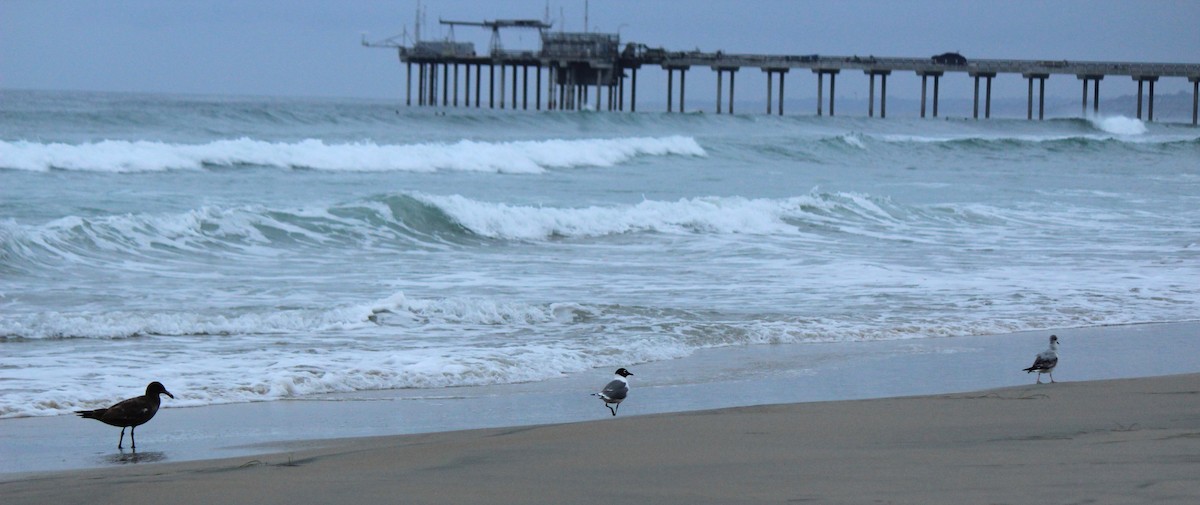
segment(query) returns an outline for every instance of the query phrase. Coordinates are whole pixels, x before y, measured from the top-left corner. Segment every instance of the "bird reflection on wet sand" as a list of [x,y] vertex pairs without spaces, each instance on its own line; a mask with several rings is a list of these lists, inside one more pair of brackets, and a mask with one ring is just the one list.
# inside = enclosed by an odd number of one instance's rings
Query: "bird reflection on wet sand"
[[144,463],[154,463],[166,461],[168,459],[165,453],[160,451],[139,452],[135,450],[127,452],[123,450],[118,453],[108,455],[101,458],[104,463],[115,465],[135,464]]

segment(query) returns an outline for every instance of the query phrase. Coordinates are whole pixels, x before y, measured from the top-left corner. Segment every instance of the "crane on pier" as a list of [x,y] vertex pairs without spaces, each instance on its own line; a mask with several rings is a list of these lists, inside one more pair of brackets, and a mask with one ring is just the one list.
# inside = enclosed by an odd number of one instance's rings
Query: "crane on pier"
[[500,28],[507,28],[537,29],[539,33],[544,30],[552,28],[552,24],[538,20],[522,19],[483,21],[479,22],[467,21],[455,21],[438,19],[440,24],[451,26],[451,31],[455,25],[470,26],[477,26],[491,29],[492,34],[490,44],[490,54],[494,56],[499,55],[503,50],[500,34]]

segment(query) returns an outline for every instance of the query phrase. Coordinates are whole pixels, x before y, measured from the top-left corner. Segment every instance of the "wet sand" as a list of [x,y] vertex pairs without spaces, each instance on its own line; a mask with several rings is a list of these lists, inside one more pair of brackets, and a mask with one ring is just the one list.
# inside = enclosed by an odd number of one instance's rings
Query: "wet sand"
[[6,504],[45,503],[209,504],[214,503],[658,503],[662,504],[807,502],[816,503],[1200,503],[1200,373],[1161,377],[1057,383],[928,396],[787,404],[611,418],[589,422],[307,442],[270,455],[7,476],[0,489]]

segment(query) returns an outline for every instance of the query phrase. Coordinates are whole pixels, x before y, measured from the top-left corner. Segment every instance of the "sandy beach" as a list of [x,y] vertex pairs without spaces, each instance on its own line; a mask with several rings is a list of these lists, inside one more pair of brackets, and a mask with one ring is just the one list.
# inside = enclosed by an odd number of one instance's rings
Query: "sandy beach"
[[789,404],[613,418],[589,422],[310,442],[276,454],[225,459],[143,465],[26,475],[0,484],[5,503],[198,503],[680,503],[1198,503],[1200,494],[1200,373],[1147,378],[1055,383],[932,396]]

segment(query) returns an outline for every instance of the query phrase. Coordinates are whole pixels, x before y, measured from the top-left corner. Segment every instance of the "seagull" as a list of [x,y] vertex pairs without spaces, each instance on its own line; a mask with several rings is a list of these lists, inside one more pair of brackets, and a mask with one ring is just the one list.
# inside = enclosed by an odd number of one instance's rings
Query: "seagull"
[[118,443],[118,449],[122,449],[122,445],[125,428],[130,427],[132,449],[136,449],[136,442],[134,438],[134,430],[154,417],[160,406],[160,394],[165,394],[172,398],[176,398],[158,381],[148,384],[145,395],[127,399],[107,408],[90,410],[76,411],[77,415],[86,419],[96,419],[106,424],[123,428]]
[[[598,396],[610,410],[613,416],[615,416],[620,403],[627,397],[629,386],[626,377],[634,375],[624,368],[618,368],[615,373],[614,379],[607,384],[600,393],[593,393],[593,396]],[[616,408],[609,405],[616,405]]]
[[1052,334],[1049,338],[1049,348],[1038,354],[1032,366],[1023,370],[1028,373],[1037,372],[1038,376],[1037,383],[1041,384],[1040,377],[1043,373],[1049,374],[1051,383],[1055,382],[1053,378],[1052,371],[1056,367],[1058,360],[1057,350],[1058,348],[1058,337]]

